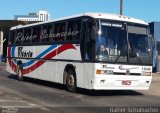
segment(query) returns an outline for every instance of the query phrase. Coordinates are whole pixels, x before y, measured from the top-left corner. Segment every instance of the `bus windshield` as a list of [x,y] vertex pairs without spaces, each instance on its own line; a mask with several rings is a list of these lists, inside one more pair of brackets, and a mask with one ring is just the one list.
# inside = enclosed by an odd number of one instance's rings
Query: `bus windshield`
[[130,26],[128,23],[128,25],[118,22],[111,22],[102,20],[100,21],[99,22],[99,27],[98,34],[96,40],[96,57],[95,55],[96,61],[119,63],[124,63],[143,64],[152,64],[152,56],[151,41],[149,37],[148,36],[148,26],[140,26],[132,24]]

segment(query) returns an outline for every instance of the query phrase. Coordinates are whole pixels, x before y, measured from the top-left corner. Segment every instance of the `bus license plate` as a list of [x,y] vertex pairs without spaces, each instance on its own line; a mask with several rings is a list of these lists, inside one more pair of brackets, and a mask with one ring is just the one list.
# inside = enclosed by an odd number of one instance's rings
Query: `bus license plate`
[[122,85],[131,85],[131,81],[129,80],[124,80],[126,81],[122,81]]

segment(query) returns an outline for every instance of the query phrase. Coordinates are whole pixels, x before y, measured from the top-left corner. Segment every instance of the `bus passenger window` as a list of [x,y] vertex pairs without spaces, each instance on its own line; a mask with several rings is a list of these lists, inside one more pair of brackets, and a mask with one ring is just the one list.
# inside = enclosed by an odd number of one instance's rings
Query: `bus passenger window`
[[73,37],[72,35],[73,27],[73,21],[71,20],[67,22],[67,41],[71,41]]
[[32,40],[31,32],[31,28],[28,28],[24,30],[24,34],[23,43],[25,44],[29,44]]
[[64,41],[66,37],[66,23],[61,23],[60,26],[60,34],[59,41]]
[[32,33],[33,38],[32,43],[39,43],[40,39],[41,26],[35,26],[37,27],[33,27],[33,35]]
[[41,43],[45,43],[48,37],[47,32],[47,26],[45,25],[43,26],[42,27],[41,36],[40,37]]
[[47,32],[47,26],[45,25],[46,26],[42,26],[42,29],[40,39],[41,44],[42,43],[46,42],[46,38],[48,38],[47,34],[46,36]]
[[21,29],[17,30],[17,31],[15,39],[15,44],[23,44],[24,42],[23,33],[23,29]]
[[53,41],[53,29],[52,25],[49,25],[48,28],[48,32],[49,36],[48,39],[49,37],[48,41],[51,42]]
[[73,34],[72,32],[73,36],[73,40],[76,41],[80,40],[80,36],[81,24],[81,20],[77,20],[75,21],[74,21]]
[[53,28],[54,30],[52,37],[54,38],[52,38],[54,42],[55,41],[59,41],[58,40],[60,36],[60,28],[59,23],[55,23]]

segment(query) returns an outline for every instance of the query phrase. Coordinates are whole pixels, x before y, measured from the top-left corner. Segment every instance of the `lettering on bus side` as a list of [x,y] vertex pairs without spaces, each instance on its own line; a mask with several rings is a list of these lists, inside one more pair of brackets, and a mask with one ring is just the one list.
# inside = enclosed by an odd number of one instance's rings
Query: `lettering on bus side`
[[[40,38],[41,39],[54,38],[52,39],[60,37],[74,36],[77,36],[80,32],[81,31],[74,30],[72,31],[70,27],[69,31],[65,32],[63,32],[53,33],[51,30],[49,34],[46,29],[42,30]],[[25,34],[24,36],[22,32],[20,32],[18,33],[17,34],[15,41],[15,42],[19,42],[30,41],[30,42],[36,39],[38,36],[34,35],[33,36],[31,35]]]
[[18,47],[18,57],[28,58],[29,56],[31,58],[33,56],[33,52],[29,51],[23,51],[23,47]]
[[16,37],[16,42],[30,41],[34,40],[37,36],[36,35],[32,36],[27,35],[27,33],[24,37],[23,33],[19,32]]
[[57,33],[55,34],[51,32],[50,32],[48,35],[47,30],[43,30],[42,33],[41,38],[40,36],[41,39],[50,38],[55,38],[62,37],[71,36],[75,36],[80,32],[78,31],[73,30],[75,31],[71,31],[71,27],[68,32],[63,32]]
[[115,68],[110,66],[104,65],[102,65],[102,68],[105,69],[115,69]]

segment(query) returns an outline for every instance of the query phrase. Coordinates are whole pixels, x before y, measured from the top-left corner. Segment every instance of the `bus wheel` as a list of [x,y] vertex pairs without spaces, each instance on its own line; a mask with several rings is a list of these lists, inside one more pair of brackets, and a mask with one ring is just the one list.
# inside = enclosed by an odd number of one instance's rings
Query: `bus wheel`
[[76,91],[76,78],[74,72],[71,70],[70,69],[67,73],[66,84],[67,90],[70,92],[75,93]]
[[23,70],[22,72],[23,68],[22,70],[22,65],[18,65],[17,68],[17,72],[18,80],[23,81]]

